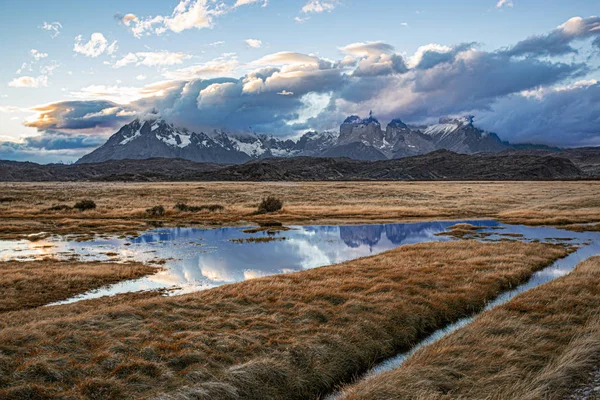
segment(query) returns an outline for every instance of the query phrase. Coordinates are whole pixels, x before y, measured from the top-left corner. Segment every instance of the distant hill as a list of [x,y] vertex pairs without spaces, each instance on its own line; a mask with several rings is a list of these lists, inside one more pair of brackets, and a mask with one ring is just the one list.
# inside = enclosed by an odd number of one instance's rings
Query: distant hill
[[254,160],[241,164],[202,163],[180,159],[159,158],[143,160],[116,160],[99,163],[85,163],[69,165],[42,165],[26,162],[0,161],[0,181],[220,181],[283,181],[356,180],[557,180],[600,178],[600,149],[585,149],[579,152],[571,150],[548,154],[525,154],[505,152],[496,154],[484,153],[474,155],[460,154],[446,150],[439,150],[423,155],[390,160],[370,161],[353,160],[348,158],[296,157],[288,158],[273,158]]

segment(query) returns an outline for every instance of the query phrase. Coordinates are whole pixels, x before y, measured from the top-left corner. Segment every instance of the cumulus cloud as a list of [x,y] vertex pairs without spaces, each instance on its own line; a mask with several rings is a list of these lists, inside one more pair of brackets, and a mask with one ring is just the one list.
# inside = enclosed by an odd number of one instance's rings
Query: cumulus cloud
[[548,34],[535,36],[529,38],[519,42],[514,46],[505,51],[512,56],[521,56],[525,55],[540,56],[555,56],[578,52],[571,44],[576,41],[593,38],[596,43],[600,44],[600,17],[593,16],[588,18],[574,17],[559,26]]
[[135,37],[139,38],[143,36],[152,34],[161,35],[169,31],[178,33],[191,29],[196,29],[213,28],[216,18],[226,14],[242,6],[249,5],[262,2],[263,6],[267,6],[267,0],[238,0],[232,7],[220,1],[208,0],[181,0],[169,16],[157,15],[159,16],[142,18],[134,14],[118,15],[116,17],[120,22],[130,30]]
[[157,52],[146,52],[128,53],[126,56],[119,60],[114,64],[114,68],[121,68],[130,64],[149,66],[170,66],[178,64],[182,64],[184,60],[191,58],[190,55],[180,52],[175,53],[166,51],[159,51]]
[[512,0],[498,0],[496,7],[500,9],[500,8],[507,7],[513,7],[514,5]]
[[49,23],[45,21],[44,21],[42,26],[39,27],[42,29],[48,31],[53,39],[59,36],[60,32],[63,27],[61,23],[56,21],[56,22]]
[[47,53],[39,52],[39,51],[35,49],[31,49],[30,52],[31,56],[37,61],[38,61],[44,58],[48,57],[48,55]]
[[17,88],[31,88],[48,87],[48,76],[44,75],[41,75],[36,77],[28,76],[22,76],[15,78],[7,84],[10,86]]
[[[386,75],[394,73],[401,73],[406,71],[406,64],[402,56],[394,53],[394,48],[392,45],[379,41],[375,42],[363,42],[355,43],[339,48],[344,53],[355,57],[362,58],[358,62],[358,67],[353,73],[354,76],[371,76]],[[349,62],[346,58],[344,62]]]
[[329,12],[336,8],[339,4],[339,0],[310,0],[302,7],[301,11],[304,13],[318,13]]
[[245,42],[249,47],[254,48],[261,48],[262,46],[262,41],[257,39],[246,39]]
[[86,43],[82,35],[78,35],[75,39],[75,42],[73,50],[74,52],[82,54],[88,57],[94,58],[99,56],[106,52],[106,54],[112,54],[118,49],[116,40],[109,45],[107,40],[102,33],[97,32],[92,34],[90,40]]

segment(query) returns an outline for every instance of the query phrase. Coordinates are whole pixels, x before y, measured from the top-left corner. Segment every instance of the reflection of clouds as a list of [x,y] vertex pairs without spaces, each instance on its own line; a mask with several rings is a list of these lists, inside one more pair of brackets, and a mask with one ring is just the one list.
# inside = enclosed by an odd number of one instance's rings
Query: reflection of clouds
[[223,260],[213,260],[201,260],[199,266],[203,276],[207,279],[213,281],[230,283],[235,282],[240,280],[241,271],[237,271],[231,268],[229,264]]
[[[164,269],[154,275],[110,286],[83,297],[88,298],[142,290],[178,287],[177,294],[193,292],[224,284],[276,274],[297,272],[301,270],[335,264],[380,253],[402,245],[426,242],[454,240],[448,237],[435,235],[460,221],[421,222],[420,223],[355,226],[299,226],[278,236],[285,236],[287,240],[263,243],[231,243],[231,239],[258,237],[262,234],[245,234],[241,228],[228,228],[209,230],[190,228],[163,229],[146,233],[135,239],[99,239],[89,242],[63,241],[52,239],[34,242],[24,241],[0,241],[0,260],[40,256],[47,253],[63,259],[73,254],[79,255],[81,261],[102,261],[110,259],[103,253],[116,252],[122,260],[132,260],[145,263],[158,259],[167,259]],[[598,233],[569,233],[553,228],[539,228],[505,225],[490,221],[461,221],[479,226],[503,226],[502,233],[522,233],[525,238],[576,237],[578,242],[600,238]],[[575,254],[557,262],[554,268],[534,276],[534,280],[549,280],[568,273],[581,257],[586,258],[600,252],[597,241],[594,246],[583,247]],[[487,232],[498,233],[488,228]]]
[[297,255],[302,259],[301,266],[306,269],[314,268],[330,264],[332,263],[331,259],[316,245],[312,244],[305,240],[299,239],[288,239],[288,244],[294,247]]

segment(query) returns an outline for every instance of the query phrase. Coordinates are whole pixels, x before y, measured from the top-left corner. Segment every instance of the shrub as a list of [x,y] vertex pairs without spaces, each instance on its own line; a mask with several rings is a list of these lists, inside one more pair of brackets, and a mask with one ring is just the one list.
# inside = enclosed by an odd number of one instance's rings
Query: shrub
[[0,197],[0,203],[6,203],[19,201],[21,199],[14,197]]
[[283,205],[283,201],[273,196],[269,196],[262,200],[258,207],[257,212],[261,214],[270,213],[276,212],[282,209]]
[[79,201],[72,207],[80,211],[84,211],[89,210],[96,209],[96,205],[94,201],[92,200],[87,199]]
[[190,206],[185,203],[177,203],[173,208],[181,212],[198,212],[206,210],[212,212],[223,211],[225,207],[221,205],[217,204],[212,205],[192,206]]
[[55,205],[47,209],[47,211],[69,211],[73,209],[73,208],[67,205],[63,204],[58,204],[60,205]]
[[146,213],[150,215],[151,216],[163,216],[165,213],[165,209],[162,205],[158,205],[146,210]]

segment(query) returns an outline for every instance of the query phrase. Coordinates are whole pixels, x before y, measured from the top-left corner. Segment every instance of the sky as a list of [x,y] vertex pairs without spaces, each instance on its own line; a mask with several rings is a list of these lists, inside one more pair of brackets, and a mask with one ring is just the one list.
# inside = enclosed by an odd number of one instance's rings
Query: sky
[[600,17],[598,0],[369,0],[108,0],[89,2],[78,0],[45,1],[0,0],[0,159],[39,162],[72,162],[100,145],[121,126],[154,110],[166,120],[198,132],[218,128],[233,132],[254,132],[294,138],[309,130],[335,130],[347,116],[373,113],[384,125],[396,117],[413,124],[433,124],[442,116],[474,115],[476,125],[515,143],[531,142],[566,147],[600,145]]

